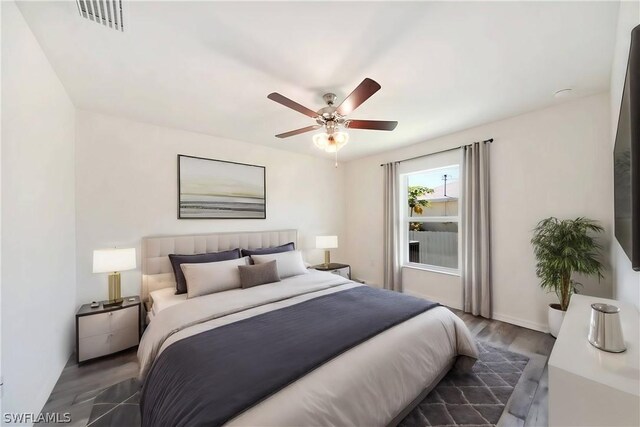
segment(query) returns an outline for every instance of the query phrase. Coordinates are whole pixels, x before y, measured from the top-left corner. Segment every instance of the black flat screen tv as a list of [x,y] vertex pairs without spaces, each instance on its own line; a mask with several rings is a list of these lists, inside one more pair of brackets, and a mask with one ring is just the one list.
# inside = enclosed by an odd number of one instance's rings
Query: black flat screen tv
[[632,30],[630,52],[621,105],[614,150],[614,188],[615,210],[615,236],[631,261],[634,270],[640,270],[640,25]]

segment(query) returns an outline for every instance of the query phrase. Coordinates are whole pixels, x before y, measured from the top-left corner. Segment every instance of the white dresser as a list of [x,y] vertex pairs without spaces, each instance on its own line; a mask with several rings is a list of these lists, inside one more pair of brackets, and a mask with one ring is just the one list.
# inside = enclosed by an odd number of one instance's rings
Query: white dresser
[[[640,336],[639,317],[637,309],[630,304],[618,301],[574,294],[549,360],[549,426],[640,426],[640,355],[639,346]],[[590,324],[591,304],[597,302],[611,304],[620,307],[620,317],[627,350],[618,354],[601,351],[591,345],[587,339]]]
[[141,316],[141,306],[139,297],[125,298],[121,306],[104,308],[104,307],[91,308],[89,304],[83,305],[76,314],[76,354],[78,363],[117,352],[138,345],[140,336]]

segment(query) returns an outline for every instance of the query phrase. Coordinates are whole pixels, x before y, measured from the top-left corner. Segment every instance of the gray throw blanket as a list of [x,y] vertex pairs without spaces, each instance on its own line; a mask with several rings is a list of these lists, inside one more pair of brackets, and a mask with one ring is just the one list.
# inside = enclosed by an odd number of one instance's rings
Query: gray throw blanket
[[163,351],[155,362],[144,383],[141,399],[142,426],[190,426],[199,425],[216,426],[222,424],[340,354],[382,332],[438,305],[432,302],[389,291],[362,286],[330,294],[223,326],[177,341]]

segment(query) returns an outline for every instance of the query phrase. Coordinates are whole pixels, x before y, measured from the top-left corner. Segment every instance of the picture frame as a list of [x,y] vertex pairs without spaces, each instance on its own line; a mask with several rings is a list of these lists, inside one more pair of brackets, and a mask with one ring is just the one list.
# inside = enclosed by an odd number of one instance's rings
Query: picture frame
[[178,201],[177,208],[178,219],[266,219],[266,167],[257,165],[178,154],[177,158],[178,168]]

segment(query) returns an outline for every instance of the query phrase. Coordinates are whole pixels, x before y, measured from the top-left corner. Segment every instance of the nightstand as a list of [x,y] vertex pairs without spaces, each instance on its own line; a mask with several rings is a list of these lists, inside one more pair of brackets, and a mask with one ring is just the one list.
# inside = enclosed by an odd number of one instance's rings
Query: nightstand
[[328,266],[321,264],[309,267],[321,271],[326,271],[335,274],[339,275],[348,279],[351,279],[351,269],[350,265],[335,263],[330,263]]
[[95,308],[91,308],[90,304],[83,305],[76,314],[76,358],[79,363],[118,352],[138,345],[140,337],[142,313],[140,298],[136,297],[125,297],[121,306],[105,307],[101,304]]

